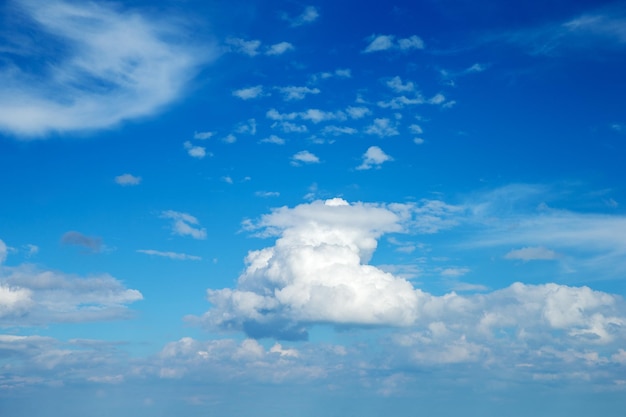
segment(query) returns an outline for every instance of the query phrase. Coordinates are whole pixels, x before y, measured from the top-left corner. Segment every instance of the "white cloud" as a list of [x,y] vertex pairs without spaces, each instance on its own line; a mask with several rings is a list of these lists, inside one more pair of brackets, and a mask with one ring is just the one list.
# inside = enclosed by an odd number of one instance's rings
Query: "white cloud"
[[278,110],[272,108],[266,112],[266,117],[272,120],[281,121],[290,120],[294,120],[298,115],[299,114],[293,112],[291,113],[281,113],[277,111]]
[[271,125],[272,128],[280,128],[283,132],[288,133],[304,133],[308,131],[308,129],[306,125],[299,125],[294,123],[283,121],[279,122],[276,122]]
[[384,162],[393,160],[393,158],[388,155],[380,148],[376,146],[371,146],[366,151],[363,156],[363,163],[355,169],[360,170],[368,170],[374,167],[379,168]]
[[238,133],[254,135],[256,135],[257,129],[257,124],[256,119],[252,118],[247,121],[248,122],[241,123],[237,126],[236,131]]
[[368,108],[364,107],[356,107],[350,106],[346,109],[346,113],[353,119],[360,119],[366,116],[371,114],[371,112]]
[[363,52],[367,53],[381,51],[391,49],[394,47],[394,36],[388,35],[373,35],[369,38],[370,42]]
[[424,43],[422,39],[415,35],[408,38],[403,38],[398,40],[398,45],[399,49],[403,50],[420,49],[424,49]]
[[292,27],[296,27],[311,23],[317,20],[319,16],[319,12],[317,8],[313,6],[307,6],[302,13],[298,16],[294,18],[290,18],[285,13],[282,18],[290,22]]
[[206,140],[210,138],[214,135],[214,132],[206,131],[202,132],[194,132],[194,139],[201,140]]
[[407,98],[405,95],[401,96],[395,97],[388,101],[381,101],[377,102],[377,105],[382,108],[401,109],[408,105],[414,105],[423,104],[425,101],[421,95],[417,94],[414,98]]
[[258,50],[261,45],[261,41],[257,40],[253,40],[247,41],[243,39],[239,38],[229,38],[226,40],[226,44],[230,45],[234,51],[243,54],[253,57],[259,54]]
[[343,112],[339,111],[335,112],[328,112],[316,109],[309,109],[304,112],[299,113],[298,116],[304,120],[309,120],[315,123],[319,123],[324,121],[337,120],[341,121],[346,120],[346,116]]
[[348,127],[331,126],[327,126],[322,130],[322,134],[329,135],[339,136],[342,135],[352,135],[358,133],[358,130],[354,128]]
[[8,251],[6,244],[0,239],[0,267],[2,264],[6,259]]
[[386,83],[388,87],[392,89],[395,93],[411,92],[415,90],[415,86],[413,82],[409,81],[404,84],[399,76],[395,76],[390,80]]
[[267,143],[279,145],[283,145],[285,144],[285,140],[275,135],[270,135],[269,137],[265,138],[260,141],[262,143]]
[[[199,159],[203,159],[207,154],[206,149],[205,147],[197,146],[193,145],[191,142],[187,141],[183,144],[189,155],[195,158]],[[211,155],[209,152],[209,156]]]
[[294,48],[292,44],[288,42],[281,42],[276,44],[272,45],[266,50],[265,54],[270,56],[281,55],[288,51],[293,50]]
[[423,133],[423,129],[419,125],[415,124],[411,124],[409,127],[409,131],[413,134],[421,134]]
[[198,256],[190,255],[182,253],[175,253],[177,252],[150,250],[145,250],[141,249],[136,252],[141,253],[154,256],[163,257],[176,260],[194,260],[198,261],[203,259]]
[[126,173],[115,177],[115,182],[120,185],[125,186],[131,186],[138,185],[141,183],[142,179],[141,177]]
[[301,100],[305,98],[307,94],[319,94],[320,90],[317,88],[310,88],[305,86],[301,87],[293,86],[289,86],[285,87],[276,87],[283,95],[285,100],[289,101],[294,100]]
[[[109,128],[124,121],[152,115],[178,98],[201,64],[216,55],[213,46],[207,45],[201,49],[190,46],[189,41],[171,22],[148,20],[136,12],[124,11],[120,8],[92,2],[70,2],[53,0],[44,2],[16,2],[21,19],[14,35],[9,41],[18,43],[21,36],[26,32],[53,38],[60,44],[54,50],[54,56],[45,55],[45,47],[35,49],[20,43],[21,60],[8,63],[0,73],[0,130],[24,137],[41,137],[53,132],[69,132]],[[42,73],[30,72],[28,63],[31,58],[50,63]]]
[[395,42],[395,36],[391,35],[373,35],[368,38],[369,43],[363,52],[366,53],[376,52],[394,49],[406,51],[417,49],[424,49],[424,44],[421,38],[415,35],[411,36],[408,38],[402,38]]
[[259,85],[250,87],[232,91],[232,95],[244,100],[253,99],[259,97],[263,95],[263,85]]
[[415,144],[420,145],[424,143],[425,142],[423,138],[414,138],[413,141]]
[[223,181],[229,184],[233,184],[233,179],[229,176],[225,176],[221,178],[222,180]]
[[299,166],[302,163],[311,164],[315,163],[319,163],[320,161],[318,157],[312,153],[306,150],[295,153],[291,158],[292,162],[290,163],[295,166]]
[[31,265],[22,265],[15,267],[0,267],[0,325],[39,325],[63,322],[83,322],[127,318],[129,314],[126,305],[142,299],[140,291],[125,288],[121,282],[106,274],[84,278],[53,271],[41,270]]
[[553,251],[543,247],[527,247],[515,250],[512,250],[505,255],[505,259],[520,260],[526,261],[535,260],[553,260],[559,257],[557,253]]
[[199,222],[196,217],[185,213],[169,210],[161,213],[160,217],[172,220],[172,233],[183,236],[189,236],[195,239],[206,239],[206,230],[199,227]]
[[222,141],[229,144],[235,143],[237,140],[236,136],[232,134],[228,134],[228,135],[222,138]]
[[276,197],[280,196],[280,193],[278,192],[259,191],[258,191],[256,193],[255,191],[255,196],[260,197],[266,198],[269,197]]
[[397,128],[391,124],[390,120],[386,118],[376,118],[373,123],[366,128],[365,133],[369,134],[373,134],[377,135],[381,137],[386,137],[399,135]]
[[428,100],[428,103],[437,105],[440,104],[444,103],[446,99],[444,95],[439,93]]

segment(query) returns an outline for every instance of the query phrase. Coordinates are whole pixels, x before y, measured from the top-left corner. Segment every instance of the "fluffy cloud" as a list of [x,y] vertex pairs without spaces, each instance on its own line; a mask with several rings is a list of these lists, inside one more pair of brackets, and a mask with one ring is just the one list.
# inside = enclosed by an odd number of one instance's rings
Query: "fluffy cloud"
[[38,325],[62,322],[81,322],[127,318],[129,314],[126,305],[142,299],[140,291],[125,288],[120,281],[108,275],[93,276],[84,278],[51,271],[41,270],[29,265],[22,265],[17,267],[0,267],[0,325]]
[[[206,324],[223,328],[242,329],[251,337],[304,338],[310,326],[316,324],[387,326],[427,328],[446,336],[446,343],[451,343],[445,362],[456,362],[474,358],[482,352],[480,344],[506,333],[508,342],[559,343],[606,344],[626,338],[626,306],[621,298],[585,287],[573,287],[551,283],[539,285],[514,284],[491,293],[462,296],[453,293],[437,296],[424,292],[405,280],[368,263],[377,245],[377,239],[385,233],[409,232],[430,233],[444,226],[445,213],[458,210],[435,201],[424,201],[419,204],[351,204],[339,198],[303,204],[292,208],[282,207],[263,217],[257,222],[248,222],[246,227],[266,237],[278,236],[274,246],[249,252],[246,261],[246,268],[239,278],[235,289],[208,290],[208,298],[213,307],[202,317]],[[447,268],[442,273],[449,276],[457,276],[467,272],[467,268]]]
[[182,253],[171,252],[169,251],[166,252],[154,250],[137,250],[138,253],[141,253],[154,256],[163,257],[176,260],[194,260],[198,261],[203,259],[198,256],[190,255]]
[[351,106],[346,109],[346,113],[353,119],[360,119],[366,116],[371,114],[371,110],[365,107],[355,107]]
[[201,140],[206,140],[210,138],[214,135],[214,132],[206,131],[202,132],[194,132],[194,139]]
[[[193,145],[191,142],[187,141],[183,144],[187,152],[191,157],[199,159],[203,159],[207,154],[206,149],[205,147]],[[210,152],[209,155],[211,155]]]
[[232,95],[241,99],[246,100],[256,98],[263,95],[263,86],[259,85],[250,87],[232,91]]
[[415,86],[413,82],[409,81],[404,84],[399,76],[395,76],[390,80],[386,83],[388,87],[392,89],[395,93],[411,92],[415,90]]
[[[43,136],[51,132],[68,132],[111,127],[123,121],[151,115],[178,98],[188,81],[192,78],[200,64],[216,54],[211,46],[195,50],[172,23],[165,24],[146,19],[135,12],[122,11],[120,8],[91,2],[81,3],[54,0],[45,2],[23,1],[13,2],[9,11],[22,17],[13,29],[13,35],[6,40],[19,51],[20,56],[5,54],[8,63],[0,73],[0,130],[24,137]],[[36,73],[27,64],[31,58],[41,62],[51,62]],[[35,34],[43,40],[44,46],[24,43],[24,39]],[[60,44],[51,49],[54,56],[42,54],[51,38]]]
[[261,45],[261,41],[257,40],[250,40],[248,41],[241,38],[228,38],[225,43],[230,46],[232,51],[236,52],[253,57],[259,54],[258,50]]
[[363,163],[356,168],[358,170],[368,170],[374,167],[379,168],[384,162],[393,160],[393,158],[388,155],[379,147],[375,146],[371,146],[366,151],[363,156]]
[[291,161],[292,159],[291,165],[298,166],[303,163],[309,164],[318,163],[320,162],[319,158],[311,152],[305,150],[298,152],[292,156]]
[[61,243],[68,245],[81,246],[90,250],[97,253],[101,251],[103,246],[101,238],[88,236],[76,231],[67,231],[61,238]]
[[395,49],[405,51],[424,48],[424,43],[420,37],[414,35],[408,38],[403,38],[399,39],[395,43],[395,36],[391,35],[373,35],[368,38],[369,43],[363,51],[365,53],[369,53]]
[[270,135],[270,136],[261,140],[260,143],[269,143],[279,145],[284,145],[286,140],[275,135]]
[[0,241],[0,266],[6,259],[8,250],[6,245],[1,239]]
[[172,233],[183,236],[189,236],[195,239],[206,239],[206,230],[199,227],[199,222],[195,216],[185,213],[169,210],[162,212],[161,217],[172,220]]
[[142,179],[141,177],[126,173],[115,177],[115,182],[120,185],[125,186],[131,186],[138,185],[141,183]]

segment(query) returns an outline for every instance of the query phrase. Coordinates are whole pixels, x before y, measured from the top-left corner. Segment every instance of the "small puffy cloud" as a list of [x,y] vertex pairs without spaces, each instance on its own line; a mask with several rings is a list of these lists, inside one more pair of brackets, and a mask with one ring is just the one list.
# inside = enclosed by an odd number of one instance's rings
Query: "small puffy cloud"
[[408,81],[404,84],[399,76],[394,76],[391,80],[387,81],[386,85],[390,88],[396,93],[411,92],[415,90],[415,86],[413,82]]
[[376,118],[373,123],[366,128],[365,133],[370,134],[377,135],[381,137],[386,137],[399,135],[399,132],[396,127],[392,124],[390,120],[386,118]]
[[228,38],[225,43],[230,46],[233,51],[253,57],[259,54],[258,50],[261,45],[261,41],[257,40],[252,40],[248,41],[240,38]]
[[287,42],[281,42],[276,44],[275,44],[268,47],[265,53],[267,55],[273,56],[280,55],[284,54],[286,52],[294,49],[293,45],[291,43]]
[[330,112],[324,111],[316,109],[309,109],[305,111],[298,114],[301,119],[305,120],[309,120],[315,123],[319,123],[324,121],[337,120],[342,121],[347,119],[346,115],[342,111]]
[[425,142],[423,138],[415,138],[414,137],[413,142],[418,145],[422,145]]
[[284,100],[288,101],[295,100],[301,100],[305,98],[307,94],[319,94],[320,90],[317,88],[311,88],[304,86],[299,87],[295,86],[289,86],[285,87],[276,87],[283,95]]
[[141,183],[142,179],[141,177],[126,173],[115,177],[115,182],[120,185],[125,186],[133,186],[138,185]]
[[223,181],[229,184],[233,184],[233,179],[229,176],[225,176],[221,178],[222,180]]
[[373,167],[379,168],[384,162],[393,160],[393,158],[388,155],[380,148],[376,146],[372,146],[363,154],[363,163],[356,168],[358,170],[367,170]]
[[555,252],[544,247],[526,247],[519,249],[510,251],[505,255],[505,259],[529,261],[534,260],[554,260],[559,258],[559,255]]
[[270,135],[270,136],[261,140],[260,143],[267,143],[279,145],[284,145],[286,140],[275,135]]
[[263,95],[263,85],[258,85],[256,86],[250,87],[236,90],[232,91],[232,95],[241,99],[244,100],[254,99]]
[[235,143],[237,140],[236,136],[232,134],[229,134],[223,138],[222,139],[223,142],[230,144]]
[[[163,19],[147,17],[136,10],[128,10],[102,2],[77,2],[52,0],[43,2],[21,1],[13,3],[20,18],[6,33],[13,31],[11,37],[3,37],[7,47],[18,49],[17,60],[12,60],[12,54],[3,54],[3,70],[0,74],[0,130],[24,137],[42,137],[54,132],[60,133],[109,128],[125,121],[153,115],[180,97],[201,64],[217,55],[217,49],[208,44],[201,49],[191,45],[180,19],[169,19],[165,25]],[[23,42],[23,39],[40,39],[52,39],[59,44],[52,48],[43,48],[35,42]],[[33,70],[35,61],[51,63],[41,66],[42,70]]]
[[214,132],[206,131],[202,132],[194,132],[194,139],[201,140],[206,140],[210,138],[214,135]]
[[388,101],[381,101],[377,102],[377,105],[382,108],[401,109],[407,106],[412,105],[417,105],[422,104],[426,101],[424,99],[420,94],[416,94],[414,98],[409,98],[403,95],[401,96],[395,97]]
[[[201,146],[196,146],[191,143],[192,142],[187,141],[183,143],[184,147],[187,151],[190,156],[198,159],[202,159],[207,155],[206,148]],[[210,152],[209,155],[211,155]]]
[[190,255],[186,254],[167,251],[166,252],[162,251],[146,249],[147,250],[141,249],[136,252],[141,253],[148,255],[167,258],[175,260],[192,260],[199,261],[203,259],[198,256]]
[[395,36],[391,35],[373,35],[368,38],[369,43],[363,52],[368,53],[383,51],[392,49],[405,51],[417,49],[424,49],[424,44],[421,38],[415,35],[408,38],[403,38],[399,39],[395,43]]
[[353,119],[360,119],[371,114],[371,110],[365,107],[359,106],[356,107],[350,106],[346,109],[346,113]]
[[438,105],[444,103],[446,100],[445,96],[443,94],[439,93],[437,94],[428,100],[428,103]]
[[206,230],[199,227],[199,222],[196,217],[186,213],[169,210],[161,213],[160,217],[172,220],[172,233],[182,236],[189,236],[195,239],[206,239]]
[[291,122],[283,121],[272,123],[271,128],[279,128],[285,133],[304,133],[308,131],[307,125],[299,125]]
[[312,153],[306,150],[295,153],[291,158],[291,164],[295,166],[301,165],[302,163],[309,164],[319,163],[320,161],[318,157]]
[[[26,257],[30,257],[36,255],[39,251],[39,247],[35,245],[31,244],[26,244],[25,246],[24,244],[24,249],[26,252]],[[2,254],[2,250],[0,247],[0,263],[1,265],[3,261]],[[0,245],[1,247],[1,242]]]
[[409,131],[413,134],[421,134],[423,133],[423,129],[419,125],[415,124],[411,124],[409,127]]
[[471,271],[469,270],[471,269],[464,267],[447,267],[449,268],[445,268],[440,271],[440,275],[446,277],[459,277],[464,275]]
[[272,108],[266,112],[266,117],[272,120],[281,121],[290,120],[294,120],[298,115],[299,114],[293,112],[291,113],[281,113],[276,110],[277,109]]
[[76,231],[69,231],[64,234],[61,238],[61,243],[67,245],[80,246],[89,249],[93,252],[99,252],[103,249],[102,239],[98,237],[94,237],[88,236]]
[[294,18],[290,18],[287,14],[283,14],[282,17],[283,19],[288,21],[292,27],[296,27],[311,23],[317,20],[319,16],[319,12],[317,8],[313,6],[307,6],[302,13],[298,16]]

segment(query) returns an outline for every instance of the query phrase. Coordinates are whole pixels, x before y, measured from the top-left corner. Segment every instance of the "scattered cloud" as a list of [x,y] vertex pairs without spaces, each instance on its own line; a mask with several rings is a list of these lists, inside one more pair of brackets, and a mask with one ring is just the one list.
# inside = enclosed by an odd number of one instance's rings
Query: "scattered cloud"
[[118,280],[106,274],[84,278],[53,271],[39,269],[32,265],[25,264],[15,267],[0,267],[0,325],[20,326],[43,325],[52,323],[97,321],[128,318],[130,313],[126,305],[143,299],[139,291],[127,288]]
[[319,12],[317,8],[313,6],[307,6],[302,13],[298,16],[294,18],[290,18],[287,14],[283,14],[282,17],[285,20],[289,22],[292,27],[296,27],[311,23],[315,21],[319,18]]
[[356,168],[358,170],[368,170],[374,167],[379,168],[385,162],[394,160],[388,155],[380,148],[376,146],[371,146],[366,151],[363,156],[363,163]]
[[167,251],[168,252],[153,250],[147,250],[141,249],[136,252],[141,253],[148,255],[167,258],[175,260],[192,260],[199,261],[203,259],[198,256],[190,255],[182,253],[171,252]]
[[291,164],[295,166],[301,165],[302,163],[309,164],[319,163],[320,161],[318,157],[312,153],[306,150],[302,151],[299,151],[291,157]]
[[350,127],[344,127],[329,125],[331,126],[327,126],[322,129],[322,134],[327,135],[339,136],[342,135],[353,135],[359,132],[358,131],[358,130],[354,128]]
[[101,252],[103,248],[102,239],[99,237],[94,237],[88,236],[76,231],[67,231],[61,238],[61,243],[66,245],[79,246],[86,248],[90,250],[95,253]]
[[366,39],[370,42],[363,51],[365,53],[369,53],[382,51],[395,49],[405,51],[419,49],[424,49],[424,44],[421,38],[414,35],[408,38],[402,38],[395,41],[395,35],[373,35]]
[[270,136],[261,140],[260,143],[267,143],[279,145],[284,145],[286,140],[275,135],[270,135]]
[[161,213],[160,217],[172,220],[172,233],[182,236],[189,236],[195,239],[206,239],[206,230],[199,227],[199,222],[196,217],[186,213],[169,210]]
[[526,247],[516,250],[512,250],[505,255],[505,259],[518,260],[528,261],[535,260],[553,260],[559,257],[557,253],[551,250],[547,249],[543,247]]
[[229,176],[225,176],[221,178],[223,182],[225,182],[229,184],[233,184],[233,179]]
[[255,192],[255,196],[260,197],[266,198],[269,197],[279,197],[281,193],[277,192],[260,191],[256,191],[258,192]]
[[198,131],[194,132],[194,139],[201,140],[206,140],[210,138],[214,135],[214,132],[207,131],[201,132],[196,132]]
[[142,179],[141,177],[126,173],[115,177],[115,182],[120,185],[123,186],[133,186],[138,185],[141,183]]
[[294,47],[291,43],[287,42],[279,42],[281,43],[274,44],[268,47],[268,48],[265,53],[267,55],[274,56],[283,54],[294,49]]
[[[201,146],[197,146],[188,141],[187,141],[183,143],[184,147],[187,151],[190,156],[198,159],[202,159],[206,156],[207,156],[206,148]],[[213,154],[209,153],[207,154],[210,156]]]
[[253,57],[259,54],[258,50],[261,45],[261,41],[257,40],[245,40],[241,38],[228,38],[225,43],[230,46],[232,51]]
[[239,124],[236,129],[236,133],[255,135],[256,135],[257,129],[257,124],[256,119],[252,118],[251,118],[244,122]]
[[294,86],[288,86],[286,87],[277,87],[278,90],[283,94],[284,100],[288,101],[297,100],[301,100],[305,98],[307,94],[319,94],[320,90],[317,88],[311,88],[304,86],[300,87]]
[[415,90],[415,86],[413,82],[408,81],[404,84],[399,76],[396,76],[386,82],[386,85],[396,93],[411,92]]
[[356,107],[350,106],[346,109],[346,113],[353,119],[360,119],[366,116],[371,115],[372,111],[365,107]]
[[396,127],[392,124],[390,120],[386,118],[376,118],[373,123],[366,128],[365,133],[370,134],[377,135],[381,137],[398,136],[399,132]]
[[247,100],[256,98],[264,95],[263,92],[263,85],[259,85],[250,87],[232,91],[232,95],[239,98],[243,100]]
[[232,134],[228,134],[228,135],[222,138],[222,141],[229,144],[235,143],[237,140],[236,136]]
[[[4,59],[8,61],[0,73],[0,130],[23,138],[44,137],[51,133],[62,133],[109,128],[125,121],[153,115],[178,98],[201,64],[210,60],[218,53],[210,44],[201,49],[191,45],[181,29],[170,20],[166,25],[156,19],[147,19],[137,12],[126,11],[105,3],[85,2],[80,3],[54,0],[45,2],[16,2],[21,19],[15,33],[7,41],[16,44],[22,56],[40,55],[38,59],[49,63],[42,72],[35,73],[29,68],[21,65],[21,59],[11,61],[12,54],[5,54]],[[44,33],[53,37],[60,44],[50,52],[19,42],[26,33]],[[120,42],[120,34],[124,34],[124,40]]]

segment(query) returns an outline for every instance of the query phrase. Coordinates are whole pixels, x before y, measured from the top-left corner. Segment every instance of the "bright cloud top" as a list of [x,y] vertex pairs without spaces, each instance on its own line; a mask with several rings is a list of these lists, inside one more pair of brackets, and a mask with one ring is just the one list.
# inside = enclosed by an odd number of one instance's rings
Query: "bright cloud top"
[[570,337],[585,343],[606,343],[625,336],[626,307],[619,297],[581,287],[570,287],[551,283],[543,285],[528,285],[517,283],[492,293],[461,296],[454,293],[438,296],[424,292],[405,280],[368,263],[377,245],[378,238],[387,233],[429,232],[424,223],[441,224],[446,211],[436,202],[428,201],[421,204],[378,204],[350,203],[338,198],[299,205],[293,208],[282,207],[265,216],[257,223],[247,223],[247,227],[265,236],[279,236],[274,245],[260,250],[251,251],[246,258],[246,269],[239,278],[236,289],[208,290],[208,298],[213,306],[203,318],[211,326],[244,330],[251,338],[268,336],[287,339],[306,338],[308,327],[314,324],[397,326],[432,326],[434,322],[453,332],[458,337],[472,336],[483,342],[500,329],[517,328],[544,338]]
[[[213,52],[192,51],[187,40],[177,39],[177,29],[149,21],[135,13],[123,12],[112,7],[93,3],[70,3],[62,1],[41,2],[24,0],[15,4],[29,20],[22,29],[53,37],[61,44],[51,49],[68,51],[61,56],[54,56],[54,63],[37,74],[21,68],[17,60],[4,65],[0,70],[0,129],[21,137],[43,136],[51,132],[67,132],[111,127],[123,121],[153,114],[178,97],[200,63],[209,59]],[[40,46],[19,44],[20,53],[30,55],[41,54]],[[17,44],[21,41],[17,38],[9,40]]]

